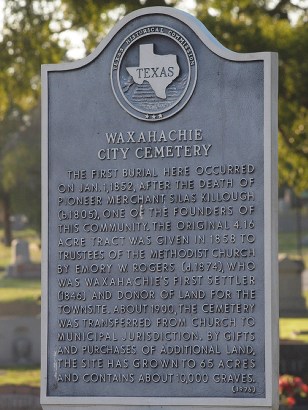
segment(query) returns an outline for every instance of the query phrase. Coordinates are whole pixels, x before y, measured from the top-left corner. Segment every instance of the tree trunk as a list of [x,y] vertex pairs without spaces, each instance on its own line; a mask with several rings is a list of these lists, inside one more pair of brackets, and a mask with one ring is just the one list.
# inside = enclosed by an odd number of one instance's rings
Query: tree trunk
[[12,234],[10,216],[11,216],[10,207],[10,198],[9,194],[5,193],[4,193],[2,197],[3,206],[4,218],[4,242],[5,246],[9,247],[11,246],[12,238]]

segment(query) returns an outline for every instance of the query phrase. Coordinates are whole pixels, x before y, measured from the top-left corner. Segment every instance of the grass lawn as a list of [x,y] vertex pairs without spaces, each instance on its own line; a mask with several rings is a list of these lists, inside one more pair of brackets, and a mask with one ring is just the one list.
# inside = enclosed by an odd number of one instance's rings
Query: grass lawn
[[4,303],[21,301],[26,302],[37,302],[41,294],[41,285],[39,280],[26,280],[11,278],[5,278],[1,277],[0,280],[0,303]]
[[[279,247],[279,253],[285,253],[292,257],[300,258],[299,254],[297,242],[297,238],[295,233],[279,233],[278,237]],[[306,267],[308,270],[308,246],[302,246],[301,253],[302,251],[302,257],[304,261]],[[307,237],[308,237],[308,232],[304,231],[302,234],[302,238]]]
[[308,318],[280,318],[280,339],[286,339],[295,341],[300,342],[308,343]]
[[11,283],[4,283],[5,287],[2,286],[3,282],[9,281],[7,279],[0,279],[0,316],[37,316],[40,312],[40,297],[41,293],[39,281],[31,281],[33,286],[28,283],[22,284],[22,288],[19,286],[14,288],[14,285],[20,281],[9,280]]
[[4,368],[0,369],[0,386],[9,385],[25,385],[33,387],[40,387],[40,369],[36,367],[13,367],[11,368]]
[[1,277],[0,278],[0,316],[19,316],[38,315],[40,311],[40,307],[41,285],[39,280],[25,280]]

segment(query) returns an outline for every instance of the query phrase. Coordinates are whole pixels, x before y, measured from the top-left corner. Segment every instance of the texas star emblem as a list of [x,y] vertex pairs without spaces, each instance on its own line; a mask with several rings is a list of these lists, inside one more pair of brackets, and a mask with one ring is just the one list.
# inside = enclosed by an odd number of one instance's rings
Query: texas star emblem
[[194,51],[186,38],[175,30],[164,26],[146,26],[132,33],[126,37],[115,54],[112,62],[111,81],[114,94],[121,106],[130,114],[139,119],[147,121],[158,121],[172,116],[182,109],[188,101],[192,94],[195,86],[197,75],[197,66]]

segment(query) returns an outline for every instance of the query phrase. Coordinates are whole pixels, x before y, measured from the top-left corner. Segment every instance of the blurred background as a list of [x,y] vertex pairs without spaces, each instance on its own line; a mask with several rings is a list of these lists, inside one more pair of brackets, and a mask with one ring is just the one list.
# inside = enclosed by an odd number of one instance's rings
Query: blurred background
[[224,46],[236,52],[274,51],[279,53],[279,239],[280,313],[280,391],[281,407],[308,409],[308,270],[308,207],[308,0],[129,0],[124,2],[113,0],[0,0],[0,410],[35,410],[40,408],[38,396],[40,379],[39,363],[40,351],[40,187],[40,70],[41,64],[77,60],[90,53],[114,25],[126,14],[140,8],[154,6],[167,6],[179,8],[195,15]]

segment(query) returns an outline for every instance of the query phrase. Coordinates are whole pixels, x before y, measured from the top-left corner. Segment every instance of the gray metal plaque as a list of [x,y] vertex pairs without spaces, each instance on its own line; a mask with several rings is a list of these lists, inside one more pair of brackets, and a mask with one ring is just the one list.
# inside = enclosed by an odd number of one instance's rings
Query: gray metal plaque
[[117,409],[160,408],[271,409],[277,405],[276,383],[278,363],[277,356],[277,271],[275,202],[276,190],[276,55],[271,53],[237,54],[222,47],[200,23],[187,14],[168,8],[148,8],[125,17],[90,56],[76,63],[43,66],[43,187],[44,291],[43,296],[42,403],[45,409],[78,408]]

